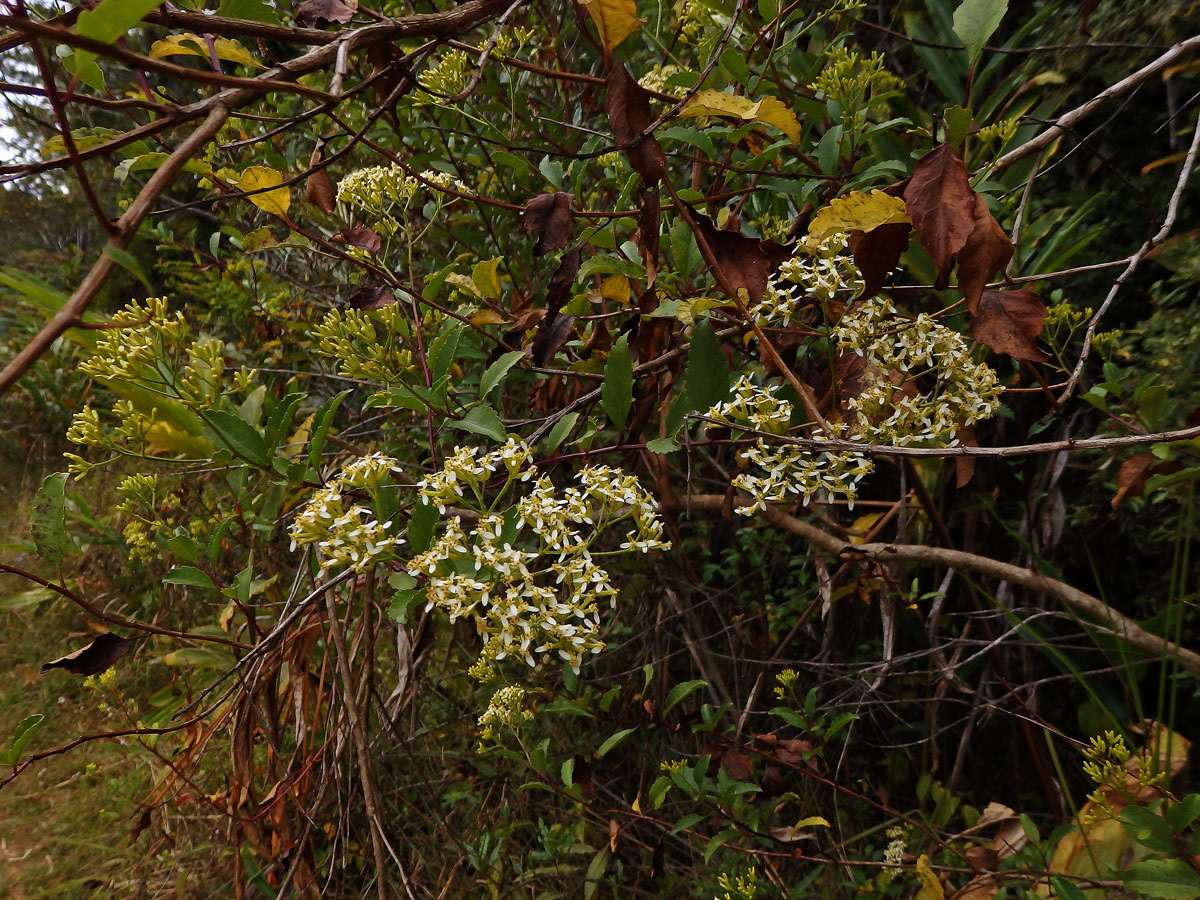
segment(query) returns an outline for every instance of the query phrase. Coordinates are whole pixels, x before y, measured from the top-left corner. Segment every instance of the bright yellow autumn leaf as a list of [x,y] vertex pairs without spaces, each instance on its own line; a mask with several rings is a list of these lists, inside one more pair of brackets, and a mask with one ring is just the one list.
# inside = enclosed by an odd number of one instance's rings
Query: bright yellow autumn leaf
[[585,0],[584,5],[596,24],[604,47],[608,50],[614,49],[627,37],[638,30],[646,20],[637,16],[636,0]]
[[696,94],[679,113],[679,117],[698,116],[721,116],[747,121],[755,121],[774,126],[784,133],[793,144],[798,143],[801,130],[799,122],[792,110],[774,96],[767,95],[756,101],[722,91],[704,90]]
[[866,232],[882,225],[909,222],[904,199],[886,194],[880,190],[874,190],[869,193],[853,192],[834,199],[829,206],[823,208],[816,213],[809,224],[808,235],[812,240],[821,241],[834,234],[858,230]]
[[290,193],[288,187],[280,187],[274,190],[262,190],[282,184],[283,178],[279,172],[269,167],[261,166],[251,166],[242,173],[237,184],[239,189],[246,192],[259,191],[264,192],[251,194],[248,198],[255,206],[271,214],[284,217],[290,206]]
[[[189,55],[208,59],[210,54],[204,38],[194,33],[182,33],[169,36],[153,43],[149,55],[154,59],[178,55]],[[221,37],[215,37],[213,43],[215,55],[220,59],[261,68],[260,64],[255,59],[239,41]]]

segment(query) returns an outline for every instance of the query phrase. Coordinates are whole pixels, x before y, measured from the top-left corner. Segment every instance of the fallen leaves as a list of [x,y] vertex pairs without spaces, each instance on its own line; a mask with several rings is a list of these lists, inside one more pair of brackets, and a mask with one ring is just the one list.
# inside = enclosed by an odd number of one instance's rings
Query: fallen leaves
[[948,284],[951,258],[963,248],[975,228],[976,198],[970,186],[964,163],[949,143],[943,143],[918,161],[904,194],[907,211],[917,234],[936,267],[935,287],[942,290]]
[[132,648],[135,640],[120,637],[113,633],[107,632],[97,636],[90,644],[62,657],[43,664],[41,668],[42,674],[54,668],[60,668],[72,673],[85,676],[101,673],[109,668]]
[[982,292],[977,306],[978,312],[970,317],[970,330],[975,340],[1000,353],[1005,353],[1014,358],[1034,362],[1045,362],[1050,356],[1036,346],[1034,339],[1041,333],[1047,311],[1036,293],[1027,289],[1006,291],[988,289]]

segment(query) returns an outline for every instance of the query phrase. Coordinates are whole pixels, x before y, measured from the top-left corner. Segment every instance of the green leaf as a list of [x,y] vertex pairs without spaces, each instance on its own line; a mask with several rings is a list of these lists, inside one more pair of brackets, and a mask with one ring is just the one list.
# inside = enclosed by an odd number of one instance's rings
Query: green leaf
[[165,665],[173,667],[185,667],[224,670],[232,669],[236,661],[231,651],[211,646],[187,647],[167,653],[162,657],[162,661]]
[[666,794],[673,785],[671,779],[666,776],[660,776],[652,785],[648,792],[648,798],[653,808],[657,809],[661,807]]
[[1136,891],[1156,900],[1195,900],[1200,897],[1200,877],[1193,868],[1179,858],[1161,860],[1146,860],[1133,864],[1125,881],[1126,888]]
[[1077,887],[1071,882],[1058,876],[1053,876],[1051,880],[1054,887],[1054,896],[1060,900],[1086,900],[1086,895]]
[[1008,0],[964,0],[953,14],[953,31],[962,41],[967,51],[970,64],[974,66],[978,60],[986,43],[998,27],[1008,7]]
[[407,530],[407,539],[410,547],[414,553],[422,553],[431,546],[434,531],[439,518],[438,507],[418,501],[412,509]]
[[262,0],[222,0],[217,12],[218,17],[224,17],[279,25],[280,21],[278,14],[270,5]]
[[557,449],[573,429],[579,418],[579,413],[571,412],[560,418],[544,440],[542,445],[545,452],[549,453]]
[[707,864],[720,847],[738,834],[738,830],[734,828],[728,828],[723,830],[709,840],[705,847],[704,856],[704,862]]
[[718,339],[709,320],[703,319],[695,325],[689,350],[686,372],[687,390],[695,409],[706,411],[729,396],[730,376],[727,364]]
[[618,731],[605,740],[595,752],[594,756],[598,759],[604,756],[627,738],[627,737],[638,729],[634,727]]
[[640,280],[646,277],[645,267],[641,264],[617,255],[598,255],[590,258],[581,266],[576,281],[582,281],[593,274],[621,275],[631,279]]
[[68,549],[65,513],[65,483],[67,479],[67,473],[55,473],[46,477],[38,491],[35,498],[31,526],[31,534],[39,556],[46,560],[58,564],[65,556]]
[[163,583],[209,588],[217,587],[208,575],[196,567],[185,566],[176,568],[166,573],[161,579]]
[[214,435],[218,444],[229,447],[237,455],[259,467],[270,468],[270,458],[262,435],[253,427],[234,414],[219,410],[213,410],[206,413],[206,423]]
[[[80,14],[75,29],[77,35],[106,43],[112,43],[134,26],[147,14],[162,5],[163,0],[103,0],[97,6]],[[75,53],[75,72],[78,73],[96,59],[96,54],[81,50]]]
[[663,710],[664,713],[668,711],[674,706],[691,694],[698,690],[707,686],[707,682],[703,680],[691,680],[677,685],[671,689],[666,698]]
[[1171,826],[1175,831],[1182,832],[1194,822],[1200,815],[1200,794],[1192,793],[1184,797],[1180,802],[1170,805],[1167,811],[1167,818]]
[[595,855],[590,862],[585,875],[585,881],[583,891],[583,900],[593,900],[597,893],[602,878],[607,867],[610,855],[610,849],[605,845]]
[[466,327],[455,321],[450,327],[443,331],[431,342],[427,356],[430,361],[433,380],[435,384],[447,375],[455,359],[459,342]]
[[677,834],[693,827],[704,819],[703,814],[697,813],[692,813],[684,816],[675,823],[670,832],[672,835]]
[[342,401],[350,394],[350,390],[344,390],[326,401],[320,408],[315,417],[311,433],[309,449],[309,463],[315,472],[320,472],[321,453],[329,433],[334,416]]
[[601,405],[612,422],[619,430],[624,426],[632,403],[633,377],[632,366],[627,335],[622,334],[612,348],[605,365],[603,382],[601,388]]
[[487,436],[499,441],[503,441],[506,435],[506,431],[497,413],[488,406],[477,406],[469,411],[462,419],[448,423],[451,427]]
[[43,714],[31,714],[23,719],[18,725],[14,733],[14,737],[11,743],[11,752],[15,758],[14,762],[20,758],[30,741],[36,728],[45,718]]
[[483,374],[480,381],[479,395],[480,399],[486,399],[491,392],[504,378],[510,369],[527,354],[525,350],[514,350],[504,354],[487,368]]
[[653,453],[665,455],[680,449],[680,445],[676,442],[674,438],[667,437],[650,440],[646,444],[646,449]]
[[400,624],[407,624],[409,616],[414,606],[426,599],[426,590],[422,588],[413,588],[399,591],[392,596],[388,613],[391,618]]

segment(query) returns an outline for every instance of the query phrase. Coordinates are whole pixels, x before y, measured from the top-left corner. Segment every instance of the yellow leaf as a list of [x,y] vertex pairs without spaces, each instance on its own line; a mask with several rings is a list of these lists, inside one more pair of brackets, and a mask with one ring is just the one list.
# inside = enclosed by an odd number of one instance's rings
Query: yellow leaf
[[869,193],[853,192],[834,199],[829,206],[823,208],[816,213],[810,223],[808,231],[809,237],[817,241],[821,241],[834,234],[858,230],[866,232],[882,225],[909,222],[904,199],[886,194],[880,190],[874,190]]
[[626,37],[640,29],[646,20],[637,17],[636,0],[587,0],[583,3],[596,24],[605,49],[611,50],[618,46]]
[[917,895],[917,900],[944,900],[944,890],[939,880],[931,868],[928,855],[922,854],[917,861],[915,869],[916,878],[921,887]]
[[765,96],[757,101],[718,90],[703,90],[696,94],[679,113],[679,117],[700,116],[722,116],[748,121],[755,121],[774,126],[784,133],[794,145],[799,141],[801,129],[797,116],[783,103],[774,96]]
[[188,432],[165,421],[156,419],[145,432],[144,438],[147,450],[153,454],[184,454],[194,457],[203,457],[212,452],[213,446],[206,438]]
[[830,827],[830,823],[824,818],[820,816],[811,816],[800,820],[792,827],[796,831],[805,828],[816,826],[825,827]]
[[850,527],[850,531],[849,540],[852,545],[864,544],[866,534],[870,532],[871,527],[884,515],[878,512],[868,514],[858,517]]
[[491,309],[482,309],[468,316],[468,321],[474,325],[501,324],[507,321],[503,316]]
[[503,258],[496,258],[491,260],[478,262],[472,268],[472,280],[480,296],[494,301],[500,299],[501,293],[501,286],[498,274],[498,267]]
[[249,252],[277,244],[278,242],[268,226],[263,226],[244,235],[242,239],[242,251]]
[[[150,50],[150,58],[157,59],[169,56],[184,55],[196,56],[207,60],[210,56],[208,46],[202,37],[193,33],[183,33],[169,36],[154,43]],[[212,45],[217,58],[256,67],[262,67],[239,41],[227,38],[216,37]]]
[[264,190],[282,184],[283,178],[279,172],[271,168],[263,166],[251,166],[242,173],[237,184],[238,188],[243,191],[262,191],[264,192],[251,194],[248,198],[255,206],[274,215],[285,217],[290,204],[290,190],[286,187],[280,187],[274,190]]
[[675,314],[677,319],[686,326],[694,326],[698,315],[703,312],[716,307],[731,305],[726,298],[700,297],[692,299],[679,301]]
[[627,277],[619,275],[613,275],[603,279],[600,288],[600,297],[613,300],[623,305],[629,305],[631,298],[630,283]]
[[311,430],[315,420],[316,412],[309,415],[289,438],[282,448],[285,456],[292,458],[302,455],[305,451],[311,436]]

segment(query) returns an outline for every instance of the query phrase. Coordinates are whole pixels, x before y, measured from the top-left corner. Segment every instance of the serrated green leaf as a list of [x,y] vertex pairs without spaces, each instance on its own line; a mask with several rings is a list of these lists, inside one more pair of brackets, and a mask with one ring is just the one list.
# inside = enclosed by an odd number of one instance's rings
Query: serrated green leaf
[[481,377],[479,393],[480,399],[485,399],[490,393],[504,378],[510,369],[527,354],[525,350],[514,350],[504,354],[494,362],[486,369]]
[[624,425],[632,403],[633,378],[632,365],[628,343],[628,336],[623,334],[612,347],[605,365],[603,382],[601,388],[601,406],[619,431]]
[[673,438],[668,437],[650,440],[646,444],[646,449],[654,453],[664,455],[679,450],[680,446]]
[[30,530],[38,555],[50,562],[57,564],[65,557],[68,547],[65,513],[65,485],[68,475],[61,472],[47,476],[40,487],[35,498]]

